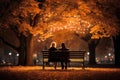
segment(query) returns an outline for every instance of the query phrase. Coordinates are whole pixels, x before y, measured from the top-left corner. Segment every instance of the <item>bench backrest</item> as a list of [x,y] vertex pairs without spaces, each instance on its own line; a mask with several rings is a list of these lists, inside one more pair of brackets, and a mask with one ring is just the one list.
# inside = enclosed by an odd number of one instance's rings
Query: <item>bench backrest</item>
[[[69,58],[70,62],[83,62],[84,60],[85,51],[68,51],[69,53]],[[42,51],[43,55],[43,61],[46,62],[48,61],[49,55],[49,51]],[[54,53],[61,53],[63,52],[57,51]],[[59,55],[58,54],[58,56],[59,56]]]

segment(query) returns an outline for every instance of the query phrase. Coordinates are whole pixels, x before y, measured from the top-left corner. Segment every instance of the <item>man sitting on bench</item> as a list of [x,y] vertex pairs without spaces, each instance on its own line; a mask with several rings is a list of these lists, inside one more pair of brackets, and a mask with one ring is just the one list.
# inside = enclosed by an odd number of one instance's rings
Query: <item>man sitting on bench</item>
[[67,70],[67,63],[69,60],[69,51],[68,53],[69,48],[68,50],[63,42],[61,45],[61,47],[63,48],[59,49],[61,53],[61,63],[62,71],[65,67],[65,70]]

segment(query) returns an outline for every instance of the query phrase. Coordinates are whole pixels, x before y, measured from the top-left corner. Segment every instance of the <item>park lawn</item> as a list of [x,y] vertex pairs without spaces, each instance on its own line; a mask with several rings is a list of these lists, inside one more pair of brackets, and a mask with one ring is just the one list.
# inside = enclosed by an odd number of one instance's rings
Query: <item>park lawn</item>
[[85,70],[80,68],[68,68],[68,70],[61,70],[61,68],[57,68],[57,70],[55,70],[51,67],[48,67],[44,70],[43,71],[41,66],[25,66],[27,67],[19,66],[13,66],[11,67],[0,67],[0,80],[120,80],[120,69],[118,68],[85,68]]

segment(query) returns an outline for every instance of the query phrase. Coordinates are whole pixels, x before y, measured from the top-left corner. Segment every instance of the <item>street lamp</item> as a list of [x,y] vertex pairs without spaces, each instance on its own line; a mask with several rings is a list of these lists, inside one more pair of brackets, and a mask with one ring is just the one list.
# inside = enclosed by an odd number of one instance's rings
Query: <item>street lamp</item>
[[107,54],[110,56],[111,56],[111,53]]
[[36,66],[37,57],[37,54],[33,54],[33,61]]
[[15,64],[18,65],[19,58],[19,54],[17,52],[16,57]]
[[13,55],[11,54],[13,53],[9,52],[9,56]]
[[90,52],[87,52],[86,59],[88,62],[89,60],[89,58]]
[[10,51],[8,55],[9,55],[9,61],[11,64],[11,57],[12,53]]
[[16,56],[18,57],[19,55],[17,52]]
[[87,55],[90,55],[90,52],[87,52]]

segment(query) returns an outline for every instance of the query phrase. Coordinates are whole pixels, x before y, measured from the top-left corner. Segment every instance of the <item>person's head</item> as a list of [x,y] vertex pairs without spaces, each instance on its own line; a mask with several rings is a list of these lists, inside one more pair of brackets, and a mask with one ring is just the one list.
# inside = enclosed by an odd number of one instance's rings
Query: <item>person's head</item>
[[56,47],[56,43],[54,42],[52,42],[51,45],[51,47]]
[[65,44],[63,43],[61,44],[62,48],[65,48]]
[[52,43],[52,47],[55,47],[55,45],[56,44]]

